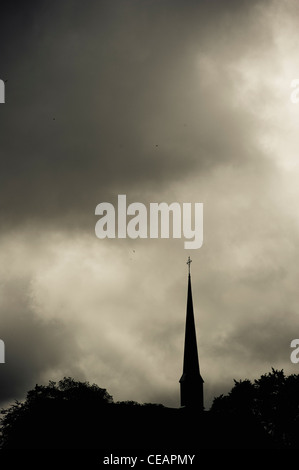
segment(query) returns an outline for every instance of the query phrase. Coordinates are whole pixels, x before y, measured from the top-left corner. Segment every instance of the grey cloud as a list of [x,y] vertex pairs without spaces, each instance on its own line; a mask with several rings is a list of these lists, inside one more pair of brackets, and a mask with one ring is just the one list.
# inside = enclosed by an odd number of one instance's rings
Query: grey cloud
[[[221,3],[169,2],[112,2],[91,2],[84,4],[72,0],[66,5],[58,4],[51,6],[41,3],[22,32],[26,38],[26,49],[18,42],[14,46],[14,53],[20,45],[20,52],[11,63],[7,105],[1,117],[3,171],[1,175],[1,214],[4,223],[18,223],[24,220],[51,222],[63,218],[76,224],[77,218],[83,217],[88,226],[97,202],[118,193],[123,193],[148,187],[157,189],[194,172],[206,172],[219,164],[250,160],[252,156],[247,149],[251,145],[256,124],[243,111],[232,109],[231,100],[236,84],[226,69],[228,63],[239,58],[248,48],[247,38],[253,48],[259,47],[258,42],[259,35],[264,36],[263,28],[256,30],[257,38],[250,38],[255,18],[247,24],[249,7],[244,3],[227,2],[225,9]],[[214,63],[216,76],[210,85],[202,86],[207,71],[195,65],[200,56],[207,56]],[[242,41],[235,40],[242,34]]]
[[[176,404],[182,354],[185,311],[185,277],[180,279],[177,270],[184,269],[185,257],[182,241],[150,240],[94,241],[95,207],[101,201],[115,202],[117,194],[126,193],[130,202],[160,199],[204,201],[204,246],[193,256],[195,309],[198,314],[199,347],[208,400],[243,371],[243,357],[252,375],[266,365],[288,364],[288,344],[296,319],[298,274],[296,266],[297,224],[287,199],[277,197],[286,193],[279,170],[270,158],[265,159],[258,138],[271,122],[259,116],[259,103],[271,103],[272,91],[265,93],[267,82],[253,91],[255,112],[241,98],[245,79],[234,67],[244,57],[264,57],[275,52],[275,39],[268,19],[277,14],[277,2],[219,1],[102,1],[34,2],[31,7],[6,12],[10,20],[0,32],[5,49],[2,69],[8,75],[6,104],[0,108],[1,147],[0,198],[1,230],[10,234],[2,243],[2,280],[13,263],[11,279],[3,286],[6,300],[1,309],[1,336],[6,342],[7,362],[2,369],[2,399],[18,398],[27,389],[55,370],[96,382],[119,399],[153,400]],[[39,303],[34,312],[27,296],[33,284]],[[263,70],[255,70],[260,81]],[[26,281],[18,282],[21,271]],[[49,312],[49,305],[53,306],[53,318]],[[261,304],[261,319],[256,318]],[[269,5],[269,17],[263,15]]]
[[266,315],[259,319],[255,319],[249,323],[248,321],[234,328],[226,337],[221,339],[217,344],[217,349],[220,355],[226,355],[229,351],[229,354],[245,364],[256,363],[260,362],[268,365],[269,369],[277,364],[286,364],[290,359],[290,343],[294,335],[294,329],[293,325],[297,322],[296,314],[291,314],[287,312],[274,312],[270,315]]
[[1,387],[0,400],[1,404],[18,399],[22,399],[30,388],[34,387],[36,383],[44,382],[44,377],[58,368],[64,376],[73,375],[84,379],[84,375],[78,364],[80,352],[74,333],[74,324],[68,325],[61,319],[46,321],[37,316],[32,310],[28,301],[28,282],[19,280],[13,280],[1,286],[1,305],[0,309],[1,337],[5,344],[5,364],[1,364]]

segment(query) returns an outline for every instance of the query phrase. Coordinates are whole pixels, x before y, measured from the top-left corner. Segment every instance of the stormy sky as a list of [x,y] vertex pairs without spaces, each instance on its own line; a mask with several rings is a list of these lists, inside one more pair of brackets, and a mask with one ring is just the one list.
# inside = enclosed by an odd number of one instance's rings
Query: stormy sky
[[[0,364],[0,402],[6,404],[22,398],[33,385],[69,376],[105,387],[115,400],[133,400],[179,407],[179,380],[182,370],[187,284],[187,257],[191,255],[193,295],[201,373],[205,381],[205,404],[208,409],[214,397],[231,389],[234,379],[254,379],[276,367],[288,373],[299,373],[299,365],[290,362],[290,341],[299,336],[299,214],[299,105],[290,101],[292,79],[299,78],[299,6],[297,1],[259,0],[105,0],[41,1],[9,2],[0,15],[0,78],[6,81],[6,103],[0,105],[0,244],[0,336],[6,347],[6,364]],[[95,235],[95,207],[103,201],[117,205],[117,195],[126,193],[128,203],[175,202],[204,203],[204,244],[199,250],[185,250],[183,239],[98,239]]]

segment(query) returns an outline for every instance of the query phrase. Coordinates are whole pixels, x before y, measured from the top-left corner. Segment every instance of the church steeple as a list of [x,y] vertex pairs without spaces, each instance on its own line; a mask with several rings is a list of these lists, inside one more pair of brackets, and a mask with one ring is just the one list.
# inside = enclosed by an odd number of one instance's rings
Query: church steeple
[[192,261],[189,256],[187,264],[188,264],[188,283],[187,306],[186,314],[185,337],[184,351],[183,372],[180,382],[181,402],[181,406],[195,407],[203,411],[203,380],[200,374],[195,326],[193,306],[191,283],[190,265]]

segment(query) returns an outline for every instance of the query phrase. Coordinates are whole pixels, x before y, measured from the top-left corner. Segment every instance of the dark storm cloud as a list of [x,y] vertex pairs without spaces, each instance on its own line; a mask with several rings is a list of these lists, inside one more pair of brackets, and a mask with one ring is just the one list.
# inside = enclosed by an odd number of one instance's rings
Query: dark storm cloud
[[[227,64],[238,58],[251,47],[256,48],[262,38],[263,44],[272,40],[262,28],[255,28],[255,2],[224,2],[135,2],[71,2],[62,3],[39,2],[28,9],[25,16],[16,14],[15,24],[21,35],[12,26],[6,28],[7,103],[1,110],[2,159],[1,184],[1,215],[3,223],[33,220],[53,223],[63,217],[76,223],[82,217],[93,217],[94,205],[117,194],[164,186],[195,171],[201,172],[226,162],[237,162],[241,153],[243,162],[252,158],[247,145],[255,131],[255,124],[245,113],[232,108],[230,100],[236,82],[226,69]],[[213,69],[212,77],[207,73],[205,61],[199,62],[200,57],[208,57]]]
[[0,403],[3,404],[9,400],[23,398],[28,389],[43,381],[43,376],[53,369],[63,370],[65,375],[77,375],[83,377],[82,373],[75,364],[78,360],[80,353],[76,340],[72,333],[74,324],[70,329],[61,319],[44,321],[33,312],[28,301],[28,282],[14,280],[1,285],[1,304],[0,308],[1,324],[1,337],[5,343],[5,364],[1,364],[0,395]]
[[276,364],[287,363],[290,359],[290,342],[294,335],[293,329],[293,325],[297,323],[296,313],[281,312],[277,313],[272,311],[270,315],[265,316],[259,319],[255,319],[249,323],[244,324],[234,327],[232,332],[228,334],[224,341],[219,341],[217,348],[220,356],[225,355],[228,350],[232,355],[245,364],[255,363],[259,362],[265,364],[270,368]]
[[[38,2],[7,7],[4,27],[0,29],[3,49],[1,78],[7,79],[6,104],[0,106],[1,156],[0,188],[1,244],[0,280],[3,284],[0,336],[6,343],[7,364],[1,366],[3,399],[16,398],[38,381],[69,374],[80,380],[83,373],[119,399],[154,400],[175,406],[178,402],[178,382],[181,372],[186,292],[184,269],[186,258],[181,240],[96,240],[94,234],[94,206],[105,200],[115,202],[117,194],[126,193],[129,201],[168,200],[204,202],[204,246],[192,255],[194,298],[201,360],[208,404],[212,396],[244,372],[244,358],[252,377],[260,367],[289,363],[289,337],[296,322],[298,273],[297,268],[298,223],[296,219],[297,175],[283,174],[276,168],[276,151],[272,149],[273,115],[284,115],[273,128],[283,144],[283,159],[293,152],[286,139],[290,117],[282,100],[274,101],[283,88],[283,100],[289,102],[284,79],[273,80],[281,69],[288,49],[276,47],[289,28],[271,28],[270,21],[281,17],[277,2],[222,1],[109,1]],[[87,232],[68,230],[72,224]],[[264,148],[259,138],[267,136]],[[297,149],[297,139],[288,139]]]

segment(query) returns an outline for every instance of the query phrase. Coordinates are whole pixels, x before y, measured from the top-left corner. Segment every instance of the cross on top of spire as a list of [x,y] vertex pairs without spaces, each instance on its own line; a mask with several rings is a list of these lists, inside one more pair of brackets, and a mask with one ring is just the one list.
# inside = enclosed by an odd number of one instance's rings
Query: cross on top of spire
[[190,267],[192,260],[191,261],[190,257],[189,255],[188,260],[186,264],[188,265],[188,273],[190,276]]

